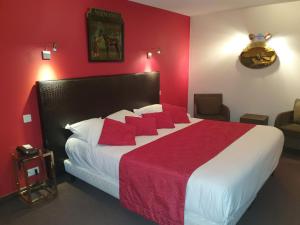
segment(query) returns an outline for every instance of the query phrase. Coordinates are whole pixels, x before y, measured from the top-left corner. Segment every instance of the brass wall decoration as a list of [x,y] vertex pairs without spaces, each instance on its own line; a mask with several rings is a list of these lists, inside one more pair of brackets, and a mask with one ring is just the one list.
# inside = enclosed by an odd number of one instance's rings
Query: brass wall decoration
[[240,55],[240,62],[245,66],[249,68],[263,68],[271,65],[276,61],[277,57],[275,50],[269,47],[268,47],[266,42],[271,38],[271,34],[270,33],[266,33],[265,35],[260,33],[260,34],[255,35],[253,34],[249,34],[249,38],[251,42],[243,51]]

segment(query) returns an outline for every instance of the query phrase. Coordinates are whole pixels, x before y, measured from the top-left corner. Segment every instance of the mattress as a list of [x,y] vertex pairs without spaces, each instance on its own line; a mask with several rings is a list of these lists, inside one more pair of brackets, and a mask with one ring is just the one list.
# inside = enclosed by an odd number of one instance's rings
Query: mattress
[[[284,140],[282,132],[276,128],[268,126],[262,126],[258,125],[227,147],[227,148],[214,158],[194,171],[189,179],[186,191],[185,214],[185,225],[219,225],[236,224],[239,219],[253,200],[259,190],[278,164],[282,149]],[[66,170],[72,174],[105,191],[119,199],[119,163],[122,155],[134,149],[199,121],[199,119],[191,118],[191,124],[176,124],[175,129],[158,129],[159,135],[155,136],[141,136],[136,138],[137,146],[97,146],[93,147],[82,141],[75,136],[71,136],[66,143],[66,151],[69,157],[65,162]],[[94,179],[102,180],[102,184],[98,184]]]

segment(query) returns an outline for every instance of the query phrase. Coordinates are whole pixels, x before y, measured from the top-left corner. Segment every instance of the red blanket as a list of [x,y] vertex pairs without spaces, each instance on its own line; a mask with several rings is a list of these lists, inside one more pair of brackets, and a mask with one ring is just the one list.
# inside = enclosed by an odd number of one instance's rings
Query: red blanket
[[121,158],[120,165],[120,199],[123,206],[161,225],[184,225],[184,211],[186,188],[187,182],[192,173],[200,166],[204,164],[221,152],[228,146],[255,126],[250,124],[233,123],[205,120],[163,137],[155,141],[140,147],[126,154]]

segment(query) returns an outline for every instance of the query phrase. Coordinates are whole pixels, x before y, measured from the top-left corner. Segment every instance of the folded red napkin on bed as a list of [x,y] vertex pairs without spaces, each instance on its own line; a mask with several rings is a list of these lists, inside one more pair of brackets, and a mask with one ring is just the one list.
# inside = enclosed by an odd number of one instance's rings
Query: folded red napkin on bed
[[107,118],[104,121],[102,132],[99,139],[99,144],[112,145],[116,146],[129,145],[136,145],[135,139],[136,129],[134,126],[117,121]]
[[156,113],[152,113],[142,114],[142,117],[145,118],[155,118],[156,122],[156,125],[157,129],[164,128],[173,128],[175,127],[171,117],[169,113],[165,112],[158,112]]
[[157,135],[156,122],[155,118],[142,118],[138,117],[126,116],[125,118],[126,124],[129,124],[135,126],[136,130],[136,136],[149,135]]
[[163,103],[162,105],[163,111],[169,113],[171,117],[173,122],[176,123],[190,123],[190,121],[187,115],[187,111],[186,108],[174,105]]

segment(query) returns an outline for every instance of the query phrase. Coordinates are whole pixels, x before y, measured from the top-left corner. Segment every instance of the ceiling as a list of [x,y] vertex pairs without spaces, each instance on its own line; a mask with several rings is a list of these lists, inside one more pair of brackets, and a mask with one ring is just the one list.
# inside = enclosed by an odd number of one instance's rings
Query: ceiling
[[189,16],[205,14],[221,11],[237,9],[241,8],[257,6],[270,4],[295,1],[296,0],[130,0],[130,1],[163,9],[181,14],[187,15]]

